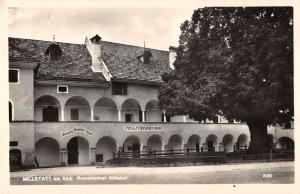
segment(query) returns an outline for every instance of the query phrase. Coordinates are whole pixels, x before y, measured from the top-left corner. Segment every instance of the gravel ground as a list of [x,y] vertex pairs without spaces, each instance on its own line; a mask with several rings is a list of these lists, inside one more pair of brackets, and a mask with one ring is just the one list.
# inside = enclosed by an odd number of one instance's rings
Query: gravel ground
[[173,167],[116,167],[104,168],[93,166],[71,167],[48,168],[40,169],[35,169],[27,171],[11,172],[11,184],[28,184],[32,185],[49,184],[203,184],[223,184],[260,183],[267,184],[280,183],[284,184],[289,183],[294,183],[294,162],[267,162],[262,163],[234,164],[212,165]]

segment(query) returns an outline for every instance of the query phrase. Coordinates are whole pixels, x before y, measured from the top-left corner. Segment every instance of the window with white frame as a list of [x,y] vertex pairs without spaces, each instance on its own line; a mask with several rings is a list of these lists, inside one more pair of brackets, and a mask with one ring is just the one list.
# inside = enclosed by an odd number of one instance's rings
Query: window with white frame
[[68,93],[68,86],[66,85],[57,85],[57,93]]

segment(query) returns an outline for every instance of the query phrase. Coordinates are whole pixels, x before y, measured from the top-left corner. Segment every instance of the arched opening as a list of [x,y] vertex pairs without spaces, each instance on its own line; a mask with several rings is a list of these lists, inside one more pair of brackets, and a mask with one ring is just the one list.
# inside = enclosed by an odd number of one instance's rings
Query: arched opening
[[147,143],[147,150],[151,152],[161,151],[162,149],[162,141],[160,136],[158,135],[153,135],[149,137]]
[[217,147],[218,139],[216,135],[212,134],[210,134],[206,139],[206,143],[208,151],[216,151]]
[[79,136],[75,137],[72,137],[74,138],[70,139],[67,145],[68,164],[71,165],[85,165],[89,164],[89,145],[88,141],[84,138]]
[[124,142],[123,146],[123,150],[126,152],[131,152],[133,153],[133,157],[139,157],[140,153],[140,142],[138,137],[136,136],[129,136],[129,138],[128,136]]
[[200,146],[200,139],[199,135],[194,135],[190,136],[187,143],[187,147],[190,151],[195,152],[199,152]]
[[90,121],[91,119],[91,117],[90,112],[91,114],[90,106],[88,102],[85,98],[78,96],[74,96],[67,100],[65,106],[65,120],[68,121]]
[[22,167],[22,162],[21,151],[18,149],[13,149],[9,151],[9,159],[10,169],[11,171],[21,169]]
[[58,100],[55,97],[46,95],[48,96],[43,96],[36,100],[35,105],[35,121],[54,122],[60,121],[59,120],[59,114],[60,104]]
[[123,103],[122,108],[122,120],[126,122],[141,122],[142,120],[142,114],[141,107],[139,103],[136,99],[128,99]]
[[100,99],[95,103],[94,112],[94,120],[107,121],[118,121],[118,113],[117,106],[113,100],[109,98],[105,97]]
[[180,135],[176,134],[174,135],[173,135],[169,138],[168,142],[168,146],[167,147],[169,151],[178,150],[182,149],[182,143],[183,145],[182,138]]
[[249,143],[249,139],[247,135],[243,134],[242,134],[238,137],[237,144],[237,150],[243,150],[247,149],[247,147]]
[[45,137],[37,141],[35,145],[36,160],[38,164],[40,167],[51,166],[55,166],[60,165],[60,150],[59,143],[54,139],[49,137]]
[[145,120],[148,122],[161,122],[161,118],[162,110],[160,109],[158,100],[153,100],[149,101],[146,105],[145,110],[146,114],[145,112],[146,118]]
[[234,150],[233,136],[230,134],[226,134],[223,138],[222,143],[224,151],[224,152],[228,153],[229,152],[233,152]]
[[294,142],[291,138],[287,137],[283,137],[279,138],[277,143],[276,146],[277,149],[294,150]]
[[95,154],[96,154],[96,162],[105,162],[113,158],[113,153],[117,152],[116,151],[116,142],[112,137],[106,136],[104,137],[103,137],[97,142]]
[[9,100],[9,121],[12,121],[13,119],[13,109],[12,104]]

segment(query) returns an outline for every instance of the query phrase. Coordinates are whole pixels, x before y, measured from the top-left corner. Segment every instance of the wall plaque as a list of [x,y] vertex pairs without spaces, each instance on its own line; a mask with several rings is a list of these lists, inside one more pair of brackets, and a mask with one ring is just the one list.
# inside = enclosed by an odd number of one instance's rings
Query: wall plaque
[[62,136],[66,136],[70,135],[74,133],[82,133],[92,136],[93,134],[94,133],[84,128],[74,128],[72,129],[61,133]]

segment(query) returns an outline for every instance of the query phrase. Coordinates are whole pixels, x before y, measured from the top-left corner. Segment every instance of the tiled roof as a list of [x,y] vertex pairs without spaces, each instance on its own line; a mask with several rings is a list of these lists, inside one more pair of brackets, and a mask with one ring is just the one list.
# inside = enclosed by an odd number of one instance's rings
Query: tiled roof
[[91,63],[91,57],[84,44],[57,43],[62,50],[62,55],[60,59],[54,61],[49,59],[45,54],[46,49],[53,43],[49,41],[45,41],[28,39],[13,38],[9,38],[9,60],[15,60],[17,56],[15,55],[17,50],[21,51],[22,56],[30,56],[32,61],[40,61],[38,76],[39,79],[60,79],[69,80],[67,79],[75,80],[98,81],[105,81],[105,79],[101,73],[95,73],[90,69]]
[[[49,61],[48,57],[44,54],[48,46],[53,42],[48,41],[14,38],[9,38],[9,56],[10,60],[13,60],[20,56],[24,56],[24,58],[31,57],[32,60],[37,60],[42,61],[39,70],[39,78],[54,79],[62,78],[67,79],[76,79],[100,81],[104,81],[105,79],[101,73],[94,73],[91,69],[92,59],[85,45],[81,44],[62,43],[60,42],[57,43],[63,51],[61,59],[57,61]],[[103,61],[104,61],[113,77],[112,79],[155,82],[156,83],[162,82],[161,75],[166,72],[171,71],[169,64],[169,52],[160,50],[150,49],[152,56],[149,64],[145,64],[136,58],[136,53],[142,50],[142,47],[128,45],[103,41],[101,41],[101,56]]]
[[145,64],[136,57],[137,55],[136,53],[142,50],[144,48],[140,47],[134,46],[115,43],[102,41],[102,45],[101,50],[102,54],[102,58],[109,70],[113,76],[113,78],[122,79],[143,81],[158,82],[162,82],[161,75],[166,72],[171,71],[169,64],[169,52],[165,51],[158,50],[152,49],[146,49],[152,52],[152,56],[149,64]]

